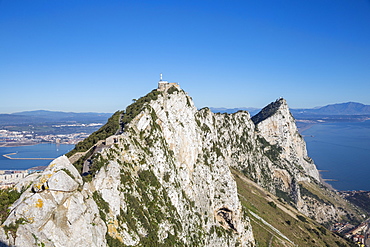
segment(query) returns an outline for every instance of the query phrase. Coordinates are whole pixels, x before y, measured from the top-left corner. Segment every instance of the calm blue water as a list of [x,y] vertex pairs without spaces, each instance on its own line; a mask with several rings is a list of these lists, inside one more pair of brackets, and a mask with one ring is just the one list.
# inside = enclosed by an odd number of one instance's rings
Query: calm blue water
[[11,147],[0,147],[0,170],[21,170],[26,169],[37,166],[44,166],[49,164],[53,160],[11,160],[6,158],[2,156],[3,154],[16,153],[16,155],[12,155],[12,157],[17,158],[55,158],[60,156],[66,153],[74,148],[74,145],[66,144],[54,144],[49,143],[45,144],[40,144],[31,146]]
[[370,120],[365,122],[347,123],[335,123],[317,124],[302,133],[307,144],[308,154],[314,161],[319,170],[328,170],[328,172],[321,172],[323,178],[335,179],[339,181],[328,182],[336,189],[341,190],[366,190],[370,191]]

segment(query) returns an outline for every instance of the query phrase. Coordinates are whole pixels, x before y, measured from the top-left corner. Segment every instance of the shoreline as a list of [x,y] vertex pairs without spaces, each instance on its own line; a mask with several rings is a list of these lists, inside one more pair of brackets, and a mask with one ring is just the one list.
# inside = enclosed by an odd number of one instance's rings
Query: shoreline
[[[312,158],[320,174],[320,182],[327,187],[336,191],[362,191],[370,191],[368,179],[366,177],[369,171],[369,166],[366,166],[369,155],[368,148],[369,138],[363,138],[368,136],[370,129],[369,120],[348,123],[344,122],[334,122],[317,123],[318,125],[311,123],[302,124],[300,132],[305,139],[308,156]],[[319,170],[330,170],[327,174]],[[354,160],[352,156],[356,156]]]
[[309,119],[295,119],[295,122],[299,133],[301,134],[305,131],[311,128],[315,125],[319,124],[336,123],[350,123],[363,122],[370,121],[370,117],[364,117],[366,118],[361,118],[349,119],[345,119],[342,121],[336,121],[332,119],[317,119],[313,120]]
[[322,184],[329,189],[337,192],[340,190],[335,189],[332,185],[326,182],[324,178],[323,179],[321,172],[324,172],[322,170],[320,173],[320,170],[318,170],[319,172],[319,179]]
[[298,132],[302,135],[303,135],[303,132],[311,128],[315,125],[319,124],[321,123],[312,123],[308,124],[304,126],[298,128]]
[[0,148],[3,147],[10,147],[8,148],[15,147],[32,146],[43,144],[48,144],[65,145],[75,145],[77,144],[68,143],[62,142],[64,143],[47,142],[12,142],[14,143],[10,142],[8,143],[0,142]]
[[15,158],[10,156],[13,155],[18,154],[16,153],[10,153],[2,155],[4,157],[11,160],[52,160],[56,158]]
[[13,143],[6,143],[0,144],[0,147],[15,147],[28,146],[32,146],[37,145],[42,143],[36,142],[18,142],[20,143],[15,142]]

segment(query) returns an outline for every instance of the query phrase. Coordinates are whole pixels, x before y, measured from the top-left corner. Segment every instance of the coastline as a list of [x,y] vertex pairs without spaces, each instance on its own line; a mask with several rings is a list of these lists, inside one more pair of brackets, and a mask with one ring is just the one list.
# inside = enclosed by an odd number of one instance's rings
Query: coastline
[[[298,127],[297,125],[298,131],[302,136],[304,136],[303,132],[313,127],[315,125],[323,123],[321,122],[307,122],[304,120],[299,121],[295,120],[303,126]],[[333,191],[339,192],[338,191],[340,190],[335,189],[332,185],[327,182],[328,180],[323,178],[322,176],[322,172],[326,172],[326,170],[318,170],[319,172],[319,179],[322,184],[329,189]]]
[[52,160],[56,158],[15,158],[10,156],[13,155],[18,154],[16,153],[9,153],[7,154],[1,155],[4,157],[8,159],[15,160]]
[[309,123],[302,122],[298,122],[300,126],[298,127],[297,125],[298,131],[301,135],[302,135],[304,131],[305,131],[311,128],[315,125],[320,124],[319,122]]
[[[37,143],[37,145],[31,145],[15,147],[0,147],[0,170],[23,170],[28,169],[35,166],[47,166],[54,159],[70,151],[75,145],[67,144],[45,143]],[[8,155],[12,153],[17,153],[17,155]]]
[[[337,192],[340,190],[335,189],[332,185],[327,182],[327,181],[331,181],[327,179],[323,179],[322,172],[327,172],[327,170],[318,170],[319,172],[319,179],[322,184],[329,189]],[[305,126],[300,126],[302,127],[298,128],[299,133],[303,136],[303,132],[313,127],[314,125],[321,124],[320,122],[312,122],[308,123],[304,122],[300,122]]]
[[319,169],[319,174],[320,182],[326,187],[331,190],[338,192],[340,190],[335,189],[332,185],[326,182],[326,181],[328,181],[323,178],[321,173]]
[[0,147],[15,147],[28,146],[32,146],[40,144],[39,142],[6,142],[8,143],[4,143],[0,144]]
[[329,186],[325,187],[333,188],[337,191],[341,191],[354,190],[358,191],[362,190],[369,191],[370,185],[368,178],[370,169],[367,165],[369,158],[370,123],[367,119],[366,121],[348,122],[343,121],[333,122],[324,122],[324,124],[307,126],[301,135],[304,137],[308,154],[313,160],[319,170],[328,170],[328,173],[319,173],[324,177],[319,180],[324,184]]

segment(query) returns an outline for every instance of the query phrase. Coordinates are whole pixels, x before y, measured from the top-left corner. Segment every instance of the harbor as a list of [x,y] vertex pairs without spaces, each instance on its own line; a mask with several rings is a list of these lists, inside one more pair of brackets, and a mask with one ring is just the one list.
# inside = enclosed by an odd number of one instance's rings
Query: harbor
[[11,155],[15,155],[18,153],[7,153],[9,154],[5,154],[2,156],[8,159],[15,160],[52,160],[56,158],[23,158],[15,157],[11,157]]

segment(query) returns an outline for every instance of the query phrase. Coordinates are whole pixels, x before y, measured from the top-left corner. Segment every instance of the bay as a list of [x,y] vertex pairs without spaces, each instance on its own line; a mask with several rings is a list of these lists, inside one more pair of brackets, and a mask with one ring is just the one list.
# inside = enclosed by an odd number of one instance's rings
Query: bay
[[52,160],[24,160],[8,159],[3,156],[4,154],[17,153],[10,157],[19,158],[56,158],[68,152],[74,148],[74,145],[68,144],[42,143],[44,144],[39,144],[30,146],[8,147],[0,147],[0,170],[23,170],[28,169],[32,167],[39,166],[45,166],[49,165]]
[[317,124],[302,132],[307,145],[308,154],[314,161],[319,170],[328,170],[320,173],[324,179],[334,179],[338,181],[328,181],[328,183],[338,190],[370,190],[370,121],[363,122],[337,123],[329,123]]

